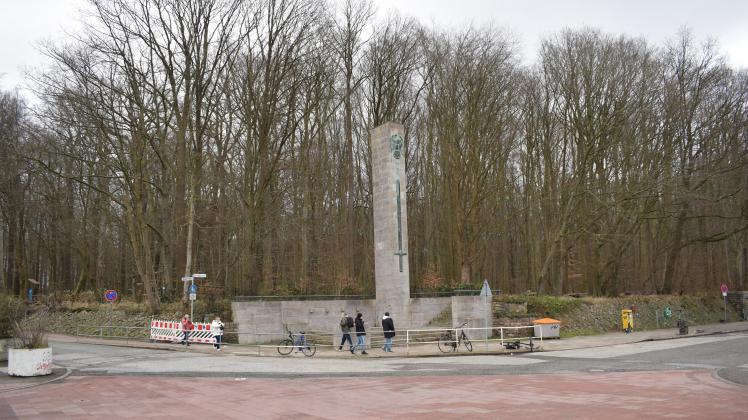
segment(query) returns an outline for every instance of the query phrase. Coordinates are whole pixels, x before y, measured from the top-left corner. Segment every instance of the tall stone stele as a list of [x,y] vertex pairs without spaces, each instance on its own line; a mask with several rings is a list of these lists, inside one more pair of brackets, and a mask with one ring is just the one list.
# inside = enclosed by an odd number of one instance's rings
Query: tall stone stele
[[373,215],[375,258],[376,306],[379,314],[389,310],[397,326],[407,324],[410,316],[408,306],[410,298],[408,253],[407,249],[408,239],[406,193],[407,189],[404,134],[403,125],[389,122],[375,128],[370,132],[372,160]]

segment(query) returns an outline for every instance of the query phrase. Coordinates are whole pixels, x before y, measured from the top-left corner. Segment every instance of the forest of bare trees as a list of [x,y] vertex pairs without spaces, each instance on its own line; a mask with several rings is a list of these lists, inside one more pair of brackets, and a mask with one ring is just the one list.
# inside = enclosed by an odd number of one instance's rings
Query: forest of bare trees
[[490,27],[445,31],[394,14],[380,19],[370,3],[354,0],[326,4],[315,0],[93,0],[82,32],[43,46],[54,64],[29,76],[39,101],[30,107],[15,92],[0,92],[0,212],[2,288],[21,295],[34,278],[43,293],[115,288],[144,301],[157,312],[161,301],[182,298],[182,276],[205,271],[211,286],[226,296],[272,294],[373,294],[373,240],[369,129],[391,120],[405,125],[411,290],[444,290],[489,281],[492,288],[510,292],[617,294],[624,293],[685,293],[716,289],[720,283],[748,289],[748,73],[727,67],[714,44],[696,39],[686,30],[661,45],[590,29],[566,30],[544,40],[532,65],[522,65],[516,44],[506,32]]

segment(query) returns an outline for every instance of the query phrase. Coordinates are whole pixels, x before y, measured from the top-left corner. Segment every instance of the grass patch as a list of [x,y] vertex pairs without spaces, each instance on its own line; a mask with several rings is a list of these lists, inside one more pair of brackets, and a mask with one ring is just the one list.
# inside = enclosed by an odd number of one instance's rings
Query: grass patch
[[569,313],[574,310],[583,306],[583,302],[576,298],[561,296],[540,295],[536,296],[529,296],[527,301],[528,303],[528,313],[532,313],[541,316],[557,318]]

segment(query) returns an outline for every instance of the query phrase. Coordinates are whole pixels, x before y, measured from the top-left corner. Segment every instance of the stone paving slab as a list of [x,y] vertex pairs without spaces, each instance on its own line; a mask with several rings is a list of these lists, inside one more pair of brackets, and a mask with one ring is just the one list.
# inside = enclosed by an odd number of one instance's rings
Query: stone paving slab
[[120,376],[108,377],[69,377],[65,382],[0,395],[0,418],[38,419],[213,418],[243,419],[252,418],[270,419],[291,418],[320,419],[449,419],[461,417],[475,419],[519,418],[570,419],[711,418],[738,419],[748,418],[748,403],[745,387],[724,383],[705,371],[660,371],[656,372],[598,373],[571,373],[536,375],[459,376],[271,379],[245,378],[184,378]]

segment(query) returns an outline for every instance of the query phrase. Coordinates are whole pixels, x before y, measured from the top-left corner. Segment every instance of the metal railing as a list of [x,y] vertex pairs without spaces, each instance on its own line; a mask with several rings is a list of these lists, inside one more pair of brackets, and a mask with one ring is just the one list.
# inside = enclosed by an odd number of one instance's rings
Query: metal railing
[[424,291],[413,292],[409,293],[411,298],[436,297],[466,296],[476,296],[480,294],[481,290],[479,289],[457,289],[450,291],[445,291],[441,292],[437,291],[430,291],[422,292]]
[[375,299],[375,295],[297,295],[293,296],[234,296],[231,301],[240,302],[263,301],[302,301],[325,300],[360,300]]
[[106,325],[85,325],[81,324],[76,326],[76,336],[85,337],[89,337],[109,339],[125,339],[126,342],[133,341],[148,341],[150,328],[149,326],[128,326]]
[[525,334],[527,330],[534,331],[534,326],[524,326],[506,327],[493,326],[489,327],[475,327],[428,329],[411,329],[405,331],[406,336],[405,340],[406,354],[410,354],[412,348],[423,351],[425,345],[430,345],[434,347],[434,352],[438,352],[439,339],[449,332],[454,341],[458,341],[461,331],[465,332],[468,338],[475,348],[482,344],[483,352],[506,351],[506,344],[519,342],[531,349],[534,345],[533,340],[538,340],[541,345],[543,341],[542,330],[540,328],[540,336],[534,336],[533,333]]
[[[518,326],[512,327],[490,326],[492,327],[437,328],[396,330],[396,335],[393,339],[393,348],[405,348],[405,355],[429,355],[442,353],[438,346],[440,338],[450,331],[455,342],[463,330],[473,345],[473,349],[481,353],[503,353],[509,351],[505,348],[508,343],[521,342],[526,348],[535,341],[536,345],[543,345],[542,328],[539,336],[533,336],[534,326]],[[222,343],[232,345],[238,344],[247,349],[246,355],[269,356],[279,356],[277,349],[281,340],[288,338],[288,332],[264,332],[240,330],[225,330]],[[127,342],[134,341],[146,342],[150,340],[149,326],[76,325],[76,336],[109,339],[123,339]],[[331,350],[339,347],[342,337],[342,331],[315,331],[305,330],[306,339],[314,343],[318,348]],[[365,346],[366,350],[381,348],[385,341],[381,327],[373,327],[366,330]],[[354,345],[356,345],[356,333],[352,330],[351,337]],[[300,331],[294,331],[295,335]]]
[[[303,301],[326,300],[364,300],[375,299],[375,295],[371,294],[358,294],[356,295],[291,295],[287,296],[267,295],[240,295],[232,297],[232,301],[240,302],[263,301]],[[449,291],[418,291],[409,293],[411,298],[430,297],[472,296],[480,295],[480,289],[456,289]]]

